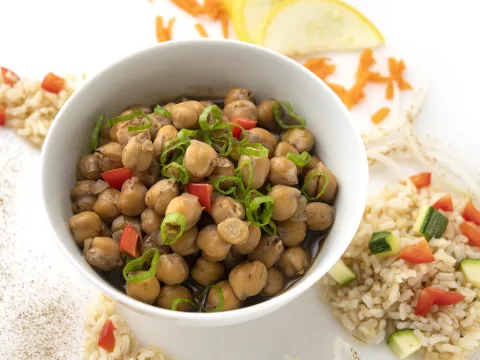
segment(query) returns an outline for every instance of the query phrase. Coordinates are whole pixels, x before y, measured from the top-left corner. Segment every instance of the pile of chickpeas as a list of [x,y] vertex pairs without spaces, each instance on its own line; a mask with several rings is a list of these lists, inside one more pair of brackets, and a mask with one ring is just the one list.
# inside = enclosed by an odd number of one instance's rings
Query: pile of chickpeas
[[[275,296],[283,291],[289,283],[303,275],[308,269],[315,254],[310,254],[305,244],[306,233],[318,232],[318,240],[333,223],[335,210],[333,204],[337,189],[337,178],[313,153],[315,139],[307,128],[282,129],[275,119],[273,108],[277,100],[267,99],[256,104],[249,89],[233,88],[219,104],[224,122],[229,124],[235,116],[257,121],[256,127],[246,130],[250,144],[257,143],[268,149],[268,156],[256,156],[241,154],[234,150],[227,156],[222,156],[210,145],[198,139],[191,139],[184,155],[183,166],[189,174],[189,183],[210,184],[220,177],[237,176],[247,185],[274,199],[271,218],[276,226],[276,234],[268,233],[248,221],[244,204],[232,195],[213,193],[210,211],[206,211],[196,196],[187,192],[187,186],[178,181],[172,168],[172,177],[161,176],[162,166],[159,160],[167,143],[177,137],[181,129],[199,129],[199,116],[213,101],[197,101],[184,98],[162,105],[170,114],[153,112],[150,106],[132,106],[120,115],[126,115],[141,109],[153,121],[150,128],[132,131],[128,127],[145,125],[145,118],[140,116],[109,126],[104,122],[100,130],[99,143],[95,151],[80,157],[77,166],[78,180],[71,192],[73,215],[69,222],[75,241],[83,251],[84,259],[112,284],[137,300],[171,310],[175,299],[188,299],[177,304],[176,311],[220,310],[225,311],[241,308],[246,298],[253,298],[258,302]],[[132,257],[120,248],[120,241],[124,228],[129,225],[137,229],[139,240],[139,256],[154,248],[160,254],[154,276],[138,282],[127,282],[122,275],[122,269]],[[181,213],[186,219],[185,232],[173,243],[167,246],[160,230],[164,217],[171,213]],[[102,179],[103,173],[122,168],[130,169],[132,175],[118,189]],[[309,152],[312,159],[303,167],[286,158],[287,154],[298,154]],[[153,260],[148,258],[143,268],[132,271],[131,275],[146,274]],[[308,176],[318,172],[326,174],[328,181],[324,176]],[[246,165],[240,166],[245,161],[250,161],[252,173]],[[221,183],[222,189],[232,185],[227,182]]]

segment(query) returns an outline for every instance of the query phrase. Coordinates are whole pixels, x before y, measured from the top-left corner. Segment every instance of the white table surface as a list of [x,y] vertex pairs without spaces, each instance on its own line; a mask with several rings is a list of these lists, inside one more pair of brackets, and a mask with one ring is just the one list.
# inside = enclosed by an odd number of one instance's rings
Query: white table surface
[[[472,172],[478,173],[480,154],[480,120],[478,115],[480,67],[480,53],[477,45],[480,28],[478,17],[479,3],[472,0],[349,0],[351,4],[357,7],[376,23],[386,37],[386,47],[375,54],[384,71],[388,55],[404,57],[408,68],[407,78],[416,86],[428,85],[427,100],[417,125],[418,132],[435,136],[452,145],[456,156],[473,164]],[[51,0],[1,0],[0,43],[0,64],[13,69],[22,76],[40,77],[50,70],[59,73],[92,74],[122,56],[155,43],[154,22],[155,15],[178,16],[173,36],[178,39],[198,37],[192,25],[197,21],[179,11],[166,0],[157,0],[152,5],[145,0],[93,0],[73,1]],[[59,353],[47,359],[80,359],[83,318],[86,306],[98,293],[63,257],[53,242],[42,217],[34,215],[41,208],[38,181],[39,153],[9,130],[0,128],[0,197],[8,198],[0,206],[0,238],[20,243],[33,261],[23,264],[19,284],[45,279],[53,297],[67,293],[75,300],[76,306],[72,308],[71,332],[68,336],[74,355],[65,356]],[[181,359],[277,360],[287,354],[299,356],[301,360],[332,359],[332,342],[335,335],[350,339],[332,319],[326,306],[319,301],[318,288],[314,288],[276,313],[251,322],[230,327],[214,329],[182,328],[169,324],[159,324],[158,333],[154,335],[165,350]],[[7,349],[22,341],[8,336],[14,314],[11,304],[34,301],[34,294],[28,292],[20,294],[15,286],[0,289],[0,360],[12,355]],[[367,102],[351,113],[361,130],[369,127],[369,115],[381,106],[383,89],[373,86],[368,91]],[[334,79],[349,86],[359,53],[332,55],[340,74]],[[386,347],[374,352],[371,347],[354,344],[362,359],[395,359]],[[375,169],[372,173],[371,191],[376,191],[383,184],[400,176]],[[212,36],[220,37],[219,24],[206,27]],[[10,255],[0,250],[0,264]],[[403,176],[410,175],[414,168],[410,166]],[[153,334],[139,334],[148,337]]]

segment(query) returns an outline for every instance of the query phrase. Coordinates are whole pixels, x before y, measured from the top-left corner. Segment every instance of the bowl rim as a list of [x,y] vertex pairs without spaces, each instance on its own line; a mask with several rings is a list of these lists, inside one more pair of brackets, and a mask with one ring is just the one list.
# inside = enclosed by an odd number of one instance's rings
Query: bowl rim
[[[79,89],[75,91],[62,107],[52,123],[50,130],[47,134],[41,154],[40,168],[41,172],[42,201],[45,215],[51,231],[54,235],[55,241],[63,253],[78,271],[89,281],[106,294],[120,303],[143,314],[180,321],[189,321],[193,323],[203,323],[219,321],[226,323],[234,323],[239,318],[245,318],[245,321],[265,315],[287,304],[311,288],[326,272],[320,276],[314,276],[309,270],[303,280],[288,290],[266,301],[250,306],[230,311],[202,313],[194,312],[177,312],[147,304],[134,299],[119,291],[102,278],[84,270],[84,265],[79,263],[57,235],[50,214],[48,202],[45,196],[48,186],[45,168],[47,154],[50,148],[54,146],[53,134],[69,104],[75,98],[81,96],[90,83],[101,77],[104,72],[112,70],[123,63],[131,61],[137,57],[147,54],[159,48],[167,50],[179,46],[189,46],[203,42],[220,46],[229,46],[243,48],[257,52],[263,52],[290,64],[297,71],[302,72],[319,86],[323,87],[344,114],[354,131],[354,138],[357,146],[360,151],[361,162],[360,166],[361,172],[357,174],[357,179],[364,179],[364,186],[358,188],[362,211],[358,216],[358,220],[351,226],[351,230],[344,236],[352,239],[361,221],[367,198],[369,177],[367,156],[363,141],[359,132],[355,128],[351,115],[345,106],[326,83],[298,62],[284,55],[263,47],[254,44],[228,39],[194,39],[190,40],[177,40],[156,44],[134,52],[117,60],[99,71],[85,81]],[[334,250],[339,256],[326,258],[324,262],[325,268],[330,269],[338,260],[347,248],[350,242],[346,242]]]

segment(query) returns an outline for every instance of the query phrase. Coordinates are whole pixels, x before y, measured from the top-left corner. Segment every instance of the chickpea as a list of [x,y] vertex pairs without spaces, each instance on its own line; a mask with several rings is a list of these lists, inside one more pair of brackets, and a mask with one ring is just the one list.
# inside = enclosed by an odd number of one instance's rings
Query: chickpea
[[90,155],[85,155],[80,158],[77,165],[78,173],[80,179],[85,179],[96,180],[100,178],[101,170],[98,163],[98,159],[92,154],[88,154]]
[[244,244],[247,242],[249,234],[248,224],[237,218],[228,218],[223,221],[217,225],[217,230],[218,234],[222,240],[228,243],[233,245],[238,244]]
[[[172,309],[173,301],[178,298],[188,299],[193,302],[193,297],[189,289],[181,285],[166,285],[162,287],[160,293],[156,301],[156,306],[166,309]],[[192,310],[192,305],[186,302],[180,302],[177,306],[176,311],[182,311],[187,312]]]
[[247,89],[241,88],[231,88],[227,93],[224,100],[224,105],[226,106],[231,103],[238,100],[247,100],[253,102],[253,96],[251,92]]
[[90,238],[86,240],[83,252],[83,255],[87,262],[93,267],[103,271],[110,271],[119,268],[123,265],[122,254],[119,246],[112,238],[104,237],[95,237],[92,239]]
[[122,155],[122,161],[125,167],[142,171],[146,171],[151,165],[155,155],[152,142],[147,138],[146,131],[130,138],[127,143],[123,150]]
[[268,297],[273,297],[279,294],[283,289],[285,285],[285,280],[283,274],[279,270],[274,267],[272,267],[267,270],[267,282],[263,290],[262,289],[262,294]]
[[140,134],[144,134],[144,137],[150,141],[151,137],[149,129],[143,130],[130,131],[128,128],[131,126],[140,126],[145,125],[148,120],[143,117],[137,117],[127,122],[125,122],[126,126],[119,128],[116,135],[118,143],[120,144],[122,148],[126,146],[130,138]]
[[254,296],[260,293],[265,286],[267,281],[267,269],[263,263],[259,261],[254,261],[241,264],[235,267],[229,274],[229,282],[235,294],[240,300],[244,300],[248,297]]
[[209,176],[213,171],[216,165],[216,160],[218,155],[216,151],[209,145],[203,142],[195,140],[191,140],[191,142],[186,151],[183,164],[186,170],[193,176],[203,178]]
[[307,217],[307,225],[310,230],[315,231],[322,231],[328,229],[332,224],[334,220],[335,213],[335,209],[331,206],[327,204],[319,202],[312,202],[307,205],[306,209]]
[[269,181],[274,185],[283,185],[292,186],[298,184],[297,170],[297,166],[290,160],[285,157],[281,156],[282,157],[273,157],[270,162]]
[[207,100],[200,100],[202,101],[198,101],[205,107],[206,107],[210,106],[215,104],[211,101]]
[[[332,204],[338,189],[338,185],[336,177],[331,170],[330,170],[320,161],[311,171],[307,173],[306,180],[310,174],[317,172],[321,172],[327,175],[328,179],[328,184],[325,189],[323,193],[317,200],[325,203]],[[309,180],[305,190],[307,194],[311,197],[315,197],[322,189],[325,183],[325,177],[317,175],[318,176],[314,176]]]
[[100,147],[96,150],[94,155],[98,160],[99,166],[103,173],[104,172],[112,170],[123,167],[122,160],[122,149],[121,145],[115,142],[110,142]]
[[159,257],[159,259],[155,276],[160,281],[166,284],[171,285],[179,284],[186,280],[189,274],[189,268],[183,257],[178,254],[174,253],[172,254],[164,254]]
[[283,221],[288,219],[292,217],[296,212],[298,208],[298,201],[301,194],[300,190],[290,187],[283,185],[275,185],[272,189],[267,195],[274,197],[274,202],[272,219],[276,221]]
[[162,222],[163,220],[163,216],[158,215],[154,210],[150,208],[145,208],[141,214],[141,227],[144,232],[148,234],[151,234],[159,230]]
[[273,111],[273,107],[277,100],[270,99],[266,99],[261,102],[258,106],[258,126],[267,129],[272,130],[276,129],[277,125],[274,116]]
[[[126,122],[121,122],[113,125],[110,129],[109,135],[112,140],[112,141],[119,142],[117,137],[117,133],[120,128],[124,128],[128,126],[130,124],[127,120]],[[141,110],[145,113],[151,113],[152,110],[151,107],[142,105],[133,105],[123,112],[122,111],[121,115],[126,115],[131,113],[135,110]],[[122,147],[124,146],[123,144]]]
[[176,104],[175,102],[170,102],[168,103],[164,105],[163,104],[163,108],[170,112],[171,113]]
[[121,215],[120,211],[117,205],[119,201],[120,191],[112,188],[107,188],[100,193],[93,207],[93,209],[97,215],[99,215],[102,220],[107,223],[111,223],[115,218]]
[[[149,278],[149,279],[134,283],[135,282],[127,282],[126,287],[126,291],[127,295],[139,301],[149,304],[153,304],[159,295],[160,293],[160,282],[154,277]],[[139,275],[145,273],[145,271],[138,271],[131,274],[134,275]]]
[[320,161],[318,157],[314,156],[313,155],[309,163],[303,167],[302,171],[302,175],[305,177],[308,172],[316,167],[316,166]]
[[239,165],[242,175],[242,179],[245,185],[248,186],[249,179],[250,173],[249,166],[245,162],[251,162],[252,166],[252,171],[253,173],[252,178],[251,189],[257,189],[263,186],[266,180],[270,170],[270,160],[266,157],[259,157],[253,156],[241,155],[239,161]]
[[293,128],[286,131],[281,135],[281,140],[289,143],[295,147],[300,153],[304,151],[308,152],[312,150],[315,141],[314,137],[310,131],[306,129]]
[[254,250],[247,258],[251,261],[261,261],[268,268],[269,268],[276,264],[284,250],[284,246],[281,240],[276,236],[262,236],[260,242]]
[[295,213],[289,220],[293,221],[297,221],[304,222],[307,220],[306,207],[308,203],[308,201],[305,196],[301,195],[298,199],[298,205],[297,210]]
[[147,115],[152,119],[152,125],[149,129],[151,137],[151,139],[155,139],[159,130],[163,127],[167,126],[172,124],[172,119],[171,121],[170,117],[154,113],[151,113]]
[[[232,287],[228,281],[224,280],[216,284],[221,288],[224,299],[223,306],[220,311],[227,311],[234,310],[240,308],[241,304],[240,300],[237,297],[234,292]],[[211,288],[208,293],[206,306],[208,309],[212,309],[216,308],[219,304],[219,299],[218,292],[215,288]]]
[[254,250],[260,241],[261,236],[261,232],[260,228],[250,223],[248,227],[249,231],[249,235],[247,241],[243,244],[237,244],[233,245],[232,250],[238,253],[247,255],[254,251]]
[[[117,123],[112,126],[109,131],[109,136],[112,141],[118,142],[117,133],[120,129],[126,126],[127,126],[127,122],[119,122],[121,123]],[[125,112],[121,114],[122,116]]]
[[215,225],[209,225],[200,230],[197,239],[197,245],[202,251],[204,257],[212,261],[220,261],[226,258],[227,255],[232,245],[226,242],[221,239],[218,233]]
[[157,156],[159,155],[163,152],[165,144],[169,141],[176,138],[178,134],[178,130],[172,125],[166,125],[158,130],[155,140],[153,144],[156,157]]
[[203,286],[211,285],[215,283],[223,276],[224,272],[224,268],[222,264],[218,262],[213,262],[200,257],[196,262],[191,272],[192,278],[199,284]]
[[216,194],[213,199],[210,214],[214,221],[218,224],[227,219],[234,217],[243,220],[245,216],[245,210],[242,204],[238,201],[230,197],[225,196]]
[[95,182],[91,180],[82,180],[77,182],[75,186],[71,192],[71,198],[73,202],[72,207],[73,212],[77,214],[86,211],[93,211],[93,206],[97,198],[97,196],[92,192],[92,188]]
[[179,184],[173,179],[164,179],[159,181],[148,190],[145,197],[145,202],[147,206],[151,208],[159,215],[164,215],[168,205],[173,199],[179,195]]
[[304,274],[307,270],[310,265],[310,256],[306,250],[298,246],[286,249],[280,258],[278,265],[283,274],[288,277],[291,278]]
[[119,231],[123,231],[126,225],[130,225],[134,227],[140,234],[141,230],[141,223],[139,218],[122,215],[121,215],[114,219],[112,223],[111,230],[114,233]]
[[246,255],[234,252],[232,247],[231,251],[229,252],[224,260],[222,260],[222,263],[227,270],[231,270],[232,269],[243,262],[247,260],[247,259]]
[[144,184],[148,187],[152,186],[157,182],[160,177],[161,173],[161,166],[159,162],[155,159],[154,159],[151,165],[148,169],[144,171],[140,171],[136,169],[134,171],[134,176],[135,176]]
[[120,211],[123,215],[132,216],[139,216],[146,207],[145,202],[145,197],[147,192],[147,188],[142,184],[138,178],[134,177],[126,181],[122,186],[122,188],[118,202],[118,207]]
[[195,226],[190,229],[184,232],[182,235],[177,241],[170,245],[171,249],[175,252],[182,256],[186,256],[190,255],[195,254],[200,251],[196,243],[197,238],[198,234],[198,228],[199,227]]
[[102,227],[102,222],[100,218],[97,214],[93,212],[86,211],[75,215],[69,220],[69,226],[73,233],[75,240],[79,246],[83,246],[86,239],[96,237],[100,235]]
[[[169,246],[165,245],[163,245],[163,242],[159,233],[156,233],[148,235],[143,239],[142,254],[149,250],[150,249],[154,248],[158,250],[160,255],[166,254],[170,254],[171,250]],[[148,262],[148,264],[151,264],[151,258]]]
[[281,222],[277,222],[277,230],[278,236],[285,246],[291,247],[299,245],[306,237],[307,230],[307,226],[305,222],[299,221],[286,220]]
[[[290,153],[295,154],[299,154],[298,150],[293,146],[286,142],[282,141],[281,142],[280,141],[275,149],[274,155],[275,157],[279,157],[281,156],[285,157]],[[301,173],[303,168],[300,166],[296,166],[297,170],[297,175]]]
[[171,111],[172,115],[172,121],[174,126],[178,129],[184,129],[182,128],[191,129],[195,129],[199,127],[199,118],[204,109],[204,107],[200,102],[196,101],[185,101],[174,106]]
[[225,115],[232,119],[232,117],[237,116],[246,118],[257,121],[258,119],[258,112],[257,108],[253,102],[246,100],[237,100],[230,103],[225,106],[223,111]]
[[247,131],[249,138],[249,143],[259,143],[269,150],[269,158],[271,158],[277,145],[277,139],[273,134],[268,131],[264,129],[259,127],[254,128]]
[[188,193],[183,193],[183,194],[171,200],[167,207],[165,214],[174,213],[178,212],[184,215],[186,219],[186,225],[185,230],[191,229],[199,220],[202,214],[203,209],[199,201],[197,196],[192,195]]
[[[212,172],[209,176],[209,178],[212,182],[216,179],[220,177],[229,176],[235,176],[234,172],[235,168],[232,162],[226,158],[218,157],[214,168]],[[220,183],[220,187],[223,191],[229,188],[235,183],[233,181],[225,181]]]

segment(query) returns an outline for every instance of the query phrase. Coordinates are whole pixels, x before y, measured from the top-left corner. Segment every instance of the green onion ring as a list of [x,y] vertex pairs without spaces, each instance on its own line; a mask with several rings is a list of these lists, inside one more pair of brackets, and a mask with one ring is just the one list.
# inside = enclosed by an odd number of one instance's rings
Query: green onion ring
[[301,167],[305,166],[310,162],[312,158],[310,154],[305,151],[300,154],[288,153],[287,152],[286,158],[290,160],[296,165]]
[[[282,129],[301,128],[305,128],[306,122],[304,118],[296,114],[293,110],[291,104],[285,101],[277,101],[273,106],[273,111],[274,117],[277,123]],[[282,105],[287,109],[288,115],[298,121],[298,124],[289,125],[284,122],[282,118],[285,114],[283,108],[282,110]]]
[[253,167],[252,163],[250,159],[245,159],[247,160],[244,160],[238,164],[237,169],[235,169],[235,173],[242,181],[243,183],[243,176],[242,169],[245,163],[246,165],[247,163],[249,173],[248,177],[248,181],[246,185],[246,191],[250,190],[253,180]]
[[169,117],[172,115],[170,111],[169,111],[163,107],[159,105],[157,105],[154,110],[154,113],[157,114]]
[[230,127],[229,125],[230,128],[234,127],[238,127],[241,131],[241,133],[240,140],[234,139],[236,140],[236,144],[234,145],[241,146],[247,144],[249,139],[249,136],[247,132],[243,127],[238,124],[234,123],[229,123]]
[[[304,195],[309,201],[313,201],[317,200],[322,196],[326,189],[329,183],[329,179],[328,175],[322,172],[313,172],[308,174],[304,181],[304,183],[301,189],[301,191]],[[307,194],[306,189],[310,180],[315,176],[317,176],[317,175],[321,176],[325,178],[325,181],[322,188],[319,192],[315,197],[311,197]]]
[[199,306],[198,305],[192,301],[188,299],[184,298],[175,298],[172,302],[171,310],[176,311],[177,311],[177,308],[180,303],[187,303],[195,307]]
[[[173,212],[175,213],[170,213],[166,215],[162,222],[161,227],[161,234],[163,241],[164,245],[170,245],[176,242],[183,234],[185,230],[186,224],[186,219],[183,214],[178,212]],[[174,233],[173,237],[171,236],[172,231],[168,227],[170,225],[175,224],[180,229]]]
[[[243,182],[239,177],[235,176],[222,176],[215,179],[212,184],[215,191],[223,195],[226,195],[235,194],[236,190],[237,190],[237,186],[239,187],[244,184],[243,183]],[[228,189],[226,190],[221,189],[220,184],[227,181],[231,181],[236,183],[232,186]]]
[[[189,182],[189,174],[185,167],[176,162],[171,162],[171,163],[163,167],[161,172],[164,177],[173,178],[177,181],[183,184],[188,184]],[[173,174],[168,173],[168,169],[172,167],[176,169],[180,172],[180,176],[178,178]]]
[[[246,211],[246,215],[248,220],[255,226],[262,227],[266,225],[270,222],[273,212],[274,197],[269,196],[260,196],[251,200],[248,204]],[[260,216],[258,215],[258,211],[263,204],[264,208]],[[250,191],[248,196],[250,196]]]
[[[186,152],[186,148],[190,145],[190,140],[184,139],[186,140],[180,140],[177,138],[175,138],[168,141],[164,144],[164,149],[162,153],[161,152],[160,161],[161,165],[165,165],[169,162],[167,161],[167,157],[173,152],[179,151],[183,156]],[[176,160],[177,161],[179,161],[178,154]]]
[[262,230],[268,234],[274,236],[278,235],[277,234],[277,231],[275,222],[272,220],[270,220],[267,225],[262,226]]
[[[211,144],[220,155],[224,157],[229,156],[233,150],[234,146],[232,128],[229,126],[224,126],[228,133],[218,136],[214,136],[208,139],[212,140],[211,141]],[[217,146],[218,144],[222,144],[223,146],[221,147]]]
[[[199,118],[199,122],[200,126],[203,131],[215,131],[220,129],[219,125],[224,125],[222,117],[222,112],[217,105],[210,105],[205,108],[201,114]],[[210,114],[212,117],[213,123],[210,123],[209,120]]]
[[101,114],[97,119],[95,122],[94,128],[93,128],[90,140],[90,147],[91,151],[95,151],[97,149],[98,145],[98,140],[101,128],[105,119],[105,114]]
[[237,147],[236,149],[237,153],[242,155],[243,154],[248,156],[263,157],[267,157],[269,153],[268,149],[261,144],[257,143],[252,143],[254,144],[248,144],[244,146]]
[[[148,250],[139,258],[132,260],[127,263],[123,269],[123,276],[127,282],[135,283],[150,279],[155,275],[160,255],[158,249],[153,248]],[[141,274],[135,275],[128,275],[130,271],[137,268],[142,265],[151,257],[153,257],[150,268],[149,270]]]
[[142,112],[143,116],[149,121],[147,123],[142,125],[136,126],[128,126],[128,131],[139,131],[146,130],[152,127],[153,123],[153,120],[148,116]]
[[202,135],[202,131],[201,130],[197,130],[181,129],[178,133],[177,137],[183,140],[190,138],[193,138],[198,137]]
[[216,312],[221,311],[224,305],[224,295],[222,290],[220,286],[218,285],[208,285],[204,290],[203,295],[206,295],[209,289],[214,289],[217,291],[218,297],[219,299],[218,304],[215,308],[211,309],[202,308],[206,312]]
[[270,192],[272,189],[272,185],[269,183],[265,185],[265,188],[267,192]]

